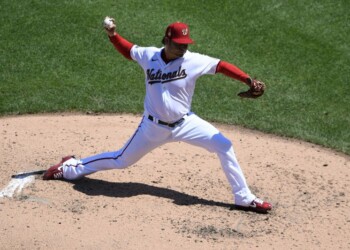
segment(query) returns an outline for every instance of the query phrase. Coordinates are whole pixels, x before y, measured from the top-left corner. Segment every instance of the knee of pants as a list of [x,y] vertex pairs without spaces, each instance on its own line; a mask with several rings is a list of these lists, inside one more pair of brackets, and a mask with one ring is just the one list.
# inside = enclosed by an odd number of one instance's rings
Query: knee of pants
[[232,142],[220,133],[215,135],[214,135],[211,140],[211,150],[218,153],[226,152],[230,150],[232,146]]
[[121,169],[127,168],[128,167],[132,165],[138,161],[138,159],[126,157],[121,157],[119,158],[114,160],[115,162],[116,168]]
[[119,164],[118,162],[117,167],[119,169],[123,169],[128,167],[133,164],[129,161],[127,160],[119,160]]

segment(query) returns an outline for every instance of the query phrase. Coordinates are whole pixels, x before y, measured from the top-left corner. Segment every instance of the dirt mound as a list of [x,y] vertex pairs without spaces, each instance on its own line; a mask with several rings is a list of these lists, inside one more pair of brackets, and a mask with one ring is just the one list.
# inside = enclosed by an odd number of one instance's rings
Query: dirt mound
[[1,143],[0,164],[0,204],[1,226],[0,243],[3,249],[98,249],[248,249],[252,248],[295,249],[350,249],[350,212],[350,157],[321,147],[295,140],[281,138],[236,127],[217,125],[223,134],[232,140],[238,158],[252,191],[262,198],[268,199],[274,206],[273,212],[265,215],[231,209],[232,198],[229,186],[216,156],[202,149],[183,143],[171,143],[154,150],[132,167],[122,170],[99,172],[75,182],[55,181],[43,181],[38,174],[24,185],[21,181],[28,177],[10,179],[14,174],[45,169],[59,160],[63,156],[70,154],[83,157],[106,151],[114,151],[121,147],[137,127],[141,117],[128,115],[104,115],[92,116],[76,114],[41,115],[0,118]]

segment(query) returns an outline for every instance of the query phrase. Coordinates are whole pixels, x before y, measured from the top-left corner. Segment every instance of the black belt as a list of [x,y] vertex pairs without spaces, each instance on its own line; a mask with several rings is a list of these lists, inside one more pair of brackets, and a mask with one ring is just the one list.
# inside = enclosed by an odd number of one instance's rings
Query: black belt
[[[173,123],[168,123],[160,120],[156,120],[153,116],[149,115],[148,118],[150,120],[159,124],[167,126],[173,128],[182,123],[182,122],[186,119],[182,118],[177,121]],[[186,115],[188,115],[187,113]]]

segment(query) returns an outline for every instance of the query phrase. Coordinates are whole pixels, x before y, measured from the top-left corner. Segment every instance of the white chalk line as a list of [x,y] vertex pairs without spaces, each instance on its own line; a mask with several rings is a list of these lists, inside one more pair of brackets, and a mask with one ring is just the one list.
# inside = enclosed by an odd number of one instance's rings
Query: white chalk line
[[18,194],[20,194],[23,188],[27,185],[35,180],[35,176],[34,176],[30,174],[25,174],[21,173],[21,176],[12,178],[10,182],[5,188],[0,191],[0,198],[7,197],[12,198],[16,192],[17,195]]

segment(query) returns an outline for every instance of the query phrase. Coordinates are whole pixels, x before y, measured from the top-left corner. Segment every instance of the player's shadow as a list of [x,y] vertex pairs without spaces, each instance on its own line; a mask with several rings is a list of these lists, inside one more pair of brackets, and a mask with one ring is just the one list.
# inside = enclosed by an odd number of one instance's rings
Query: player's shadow
[[90,196],[97,196],[102,195],[110,197],[122,198],[126,198],[141,195],[151,195],[157,197],[173,200],[173,203],[180,205],[198,205],[215,206],[233,209],[232,204],[220,202],[204,199],[198,197],[173,190],[168,188],[158,187],[146,184],[140,183],[130,182],[126,182],[118,183],[101,180],[92,179],[85,177],[78,181],[73,181],[73,188],[78,191]]

